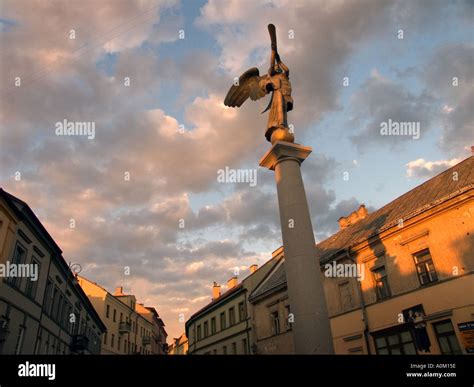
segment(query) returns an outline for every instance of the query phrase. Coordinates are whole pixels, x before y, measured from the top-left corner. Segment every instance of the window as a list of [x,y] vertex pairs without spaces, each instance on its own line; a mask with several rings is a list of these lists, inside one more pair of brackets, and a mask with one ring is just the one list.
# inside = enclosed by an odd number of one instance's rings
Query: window
[[120,313],[120,320],[118,321],[123,322],[123,313]]
[[280,324],[279,315],[278,311],[276,311],[271,313],[272,332],[275,336],[276,335],[280,333]]
[[438,279],[437,275],[432,259],[429,249],[427,249],[413,255],[419,280],[422,286],[437,281]]
[[15,346],[14,354],[19,355],[17,354],[21,354],[24,337],[25,329],[22,325],[21,327],[20,325],[17,338]]
[[211,334],[215,334],[216,332],[216,318],[214,317],[212,318],[211,319]]
[[233,355],[237,354],[237,347],[236,342],[233,342],[232,345],[232,354],[235,354]]
[[[22,245],[21,244],[17,242],[11,263],[17,265],[21,264],[25,261],[26,253],[26,249],[22,247]],[[21,277],[19,276],[12,277],[14,276],[8,278],[11,285],[16,287],[20,287],[21,283]]]
[[225,312],[222,312],[220,315],[220,322],[221,330],[227,329],[226,328],[226,319]]
[[240,302],[238,305],[239,311],[239,321],[244,321],[246,318],[246,314],[244,302]]
[[409,354],[417,354],[413,338],[411,334],[408,330],[403,330],[405,331],[393,332],[389,334],[381,335],[375,337],[375,341],[377,352],[377,354],[391,354],[389,355],[400,354],[406,355]]
[[107,345],[107,332],[105,332],[104,335],[104,345]]
[[31,276],[27,278],[26,293],[27,296],[33,299],[35,299],[36,295],[37,285],[39,277],[40,267],[40,265],[36,259],[32,259],[32,265],[35,266],[35,271],[36,269],[37,276],[36,280],[33,280]]
[[127,353],[127,348],[129,348],[127,340],[125,338],[124,343],[124,353]]
[[74,324],[74,330],[73,328],[74,334],[78,334],[81,332],[79,332],[81,320],[81,317],[78,311],[76,309],[75,315],[76,313],[77,318],[76,322]]
[[113,314],[113,322],[116,322],[116,309],[114,309]]
[[202,336],[201,327],[201,325],[198,325],[197,328],[197,340],[201,340]]
[[384,266],[382,266],[372,271],[374,272],[373,273],[377,292],[377,299],[379,300],[384,299],[390,297],[390,291],[389,287],[387,274]]
[[229,325],[231,326],[235,324],[235,308],[233,307],[229,309]]
[[106,308],[106,318],[109,318],[110,312],[110,305],[107,305]]
[[59,289],[55,286],[54,286],[52,303],[52,307],[50,312],[50,316],[54,319],[57,312],[58,306],[59,293]]
[[60,322],[61,312],[62,314],[63,302],[63,295],[61,294],[59,294],[59,296],[56,309],[55,308],[55,313],[53,317],[54,318],[56,322]]
[[291,306],[287,305],[285,306],[286,316],[286,329],[287,331],[292,329],[292,326],[293,318],[289,318],[293,316],[290,316],[291,313],[290,308],[290,307]]
[[353,308],[352,290],[349,281],[346,281],[346,282],[339,284],[339,295],[340,297],[342,310],[345,311]]
[[113,349],[114,346],[115,336],[113,333],[111,336],[111,346]]
[[41,346],[41,336],[38,336],[37,339],[35,346],[35,349],[34,354],[40,354]]
[[208,337],[209,335],[209,328],[208,321],[205,321],[204,324],[204,337]]
[[242,339],[242,352],[243,354],[247,354],[247,341],[246,339]]
[[52,282],[49,278],[47,281],[44,297],[43,302],[43,309],[46,314],[50,314],[49,313],[51,307],[52,293],[52,286],[53,288]]
[[120,352],[121,348],[121,338],[122,337],[118,336],[118,343],[117,348]]
[[65,325],[66,323],[67,331],[70,333],[72,333],[72,329],[74,324],[71,323],[71,319],[73,321],[75,321],[71,318],[73,314],[73,309],[72,304],[68,303],[68,307]]
[[452,325],[451,320],[447,320],[439,322],[433,324],[433,325],[439,345],[441,353],[444,355],[449,354],[462,354],[462,351],[459,345]]
[[222,353],[225,355],[227,355],[227,346],[223,346],[222,349]]

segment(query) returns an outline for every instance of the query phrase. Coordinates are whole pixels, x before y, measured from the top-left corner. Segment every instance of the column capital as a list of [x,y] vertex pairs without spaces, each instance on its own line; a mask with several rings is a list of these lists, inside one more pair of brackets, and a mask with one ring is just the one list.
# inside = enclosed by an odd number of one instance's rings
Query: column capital
[[272,146],[261,159],[258,164],[261,166],[267,168],[271,170],[274,170],[277,163],[283,159],[288,158],[295,159],[301,164],[308,156],[312,152],[312,148],[310,147],[303,146],[299,144],[281,141],[276,141]]

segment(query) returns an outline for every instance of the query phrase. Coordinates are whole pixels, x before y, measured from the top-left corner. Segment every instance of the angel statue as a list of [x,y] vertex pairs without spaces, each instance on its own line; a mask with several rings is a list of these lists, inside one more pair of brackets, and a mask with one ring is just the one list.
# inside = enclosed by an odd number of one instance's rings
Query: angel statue
[[271,56],[270,67],[267,74],[260,76],[258,68],[254,67],[246,71],[232,87],[230,88],[224,101],[225,105],[231,107],[239,107],[250,97],[251,100],[255,101],[272,92],[272,94],[269,104],[262,114],[269,110],[269,114],[267,128],[265,135],[266,139],[273,144],[277,141],[281,141],[294,142],[294,136],[288,127],[287,118],[287,113],[293,109],[293,99],[291,95],[292,88],[289,79],[289,69],[281,60],[277,50],[276,33],[275,26],[269,23],[268,28],[271,40]]

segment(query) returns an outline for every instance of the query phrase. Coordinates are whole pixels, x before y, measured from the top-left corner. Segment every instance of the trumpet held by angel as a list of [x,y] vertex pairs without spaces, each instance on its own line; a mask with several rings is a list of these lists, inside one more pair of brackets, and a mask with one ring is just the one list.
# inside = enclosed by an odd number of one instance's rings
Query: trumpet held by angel
[[294,142],[294,135],[288,126],[287,113],[293,109],[292,87],[289,78],[289,68],[284,64],[279,55],[277,50],[276,33],[275,26],[269,23],[268,28],[271,40],[271,53],[270,66],[266,75],[260,76],[258,68],[254,67],[248,70],[239,77],[238,81],[231,86],[224,101],[225,105],[231,107],[240,107],[249,98],[255,101],[271,93],[271,98],[267,107],[262,113],[269,111],[267,127],[265,134],[266,139],[273,144],[278,141]]

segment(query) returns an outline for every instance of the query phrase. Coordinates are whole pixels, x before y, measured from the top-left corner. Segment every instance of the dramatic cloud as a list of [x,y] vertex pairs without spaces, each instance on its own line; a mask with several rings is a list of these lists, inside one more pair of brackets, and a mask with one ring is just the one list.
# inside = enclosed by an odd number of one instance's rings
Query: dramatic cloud
[[278,26],[279,49],[282,59],[290,67],[290,76],[295,92],[295,112],[289,114],[289,119],[294,125],[297,136],[304,132],[308,125],[320,119],[324,113],[338,108],[338,93],[340,82],[338,71],[350,55],[369,34],[382,26],[387,15],[383,13],[388,9],[389,1],[366,1],[350,2],[334,1],[326,2],[282,0],[271,3],[267,2],[243,2],[236,0],[227,1],[211,0],[201,9],[201,16],[197,21],[198,25],[213,31],[222,52],[220,59],[222,67],[230,73],[229,81],[257,63],[262,73],[268,71],[269,61],[267,24],[271,22]]
[[417,159],[407,163],[407,177],[412,178],[416,178],[427,179],[432,177],[438,174],[455,165],[461,161],[460,159],[443,160],[430,162],[423,159]]
[[474,44],[456,44],[444,45],[438,48],[428,62],[422,76],[431,92],[439,99],[442,110],[438,112],[443,129],[443,135],[440,142],[442,148],[454,154],[459,154],[463,149],[468,148],[474,143],[474,116],[473,112],[474,102]]
[[[415,95],[399,84],[381,75],[378,71],[374,70],[370,78],[366,80],[359,90],[352,98],[352,104],[353,116],[350,123],[350,127],[363,128],[351,138],[357,147],[363,150],[371,146],[382,145],[395,148],[406,142],[417,141],[428,135],[431,126],[434,109],[434,98],[424,93]],[[389,131],[393,124],[400,126],[398,131]],[[406,131],[401,130],[402,125],[409,125]],[[388,128],[387,132],[383,132],[384,124]]]
[[[222,101],[234,77],[257,64],[263,74],[267,69],[269,58],[268,22],[276,23],[281,57],[290,67],[296,109],[288,115],[300,142],[329,112],[348,117],[349,106],[343,106],[341,82],[353,54],[401,28],[436,31],[440,28],[432,20],[444,15],[445,4],[422,8],[423,2],[389,1],[324,1],[280,0],[268,2],[210,0],[200,8],[193,2],[181,4],[177,1],[90,1],[62,4],[52,1],[2,1],[1,37],[2,49],[0,104],[0,181],[6,190],[28,202],[64,251],[66,260],[81,263],[84,275],[111,290],[121,284],[141,301],[157,307],[172,336],[178,336],[184,328],[178,314],[188,316],[209,301],[212,281],[224,283],[238,268],[241,278],[248,274],[248,265],[264,263],[282,242],[273,172],[258,167],[258,161],[269,147],[263,136],[267,118],[260,114],[269,99],[246,104],[239,110],[225,107]],[[361,150],[372,145],[392,147],[402,144],[402,138],[381,138],[376,132],[382,119],[421,121],[422,138],[435,122],[443,124],[442,149],[454,150],[465,146],[472,134],[472,45],[454,44],[439,47],[427,61],[426,74],[418,75],[427,88],[417,91],[375,72],[352,97],[352,123],[360,130],[352,139]],[[320,241],[338,229],[337,219],[357,209],[362,192],[340,196],[332,184],[342,157],[337,138],[310,156],[302,166],[316,238]],[[258,169],[256,186],[217,182],[217,171],[226,167]],[[95,123],[95,138],[90,140],[83,136],[55,136],[55,124],[64,120]],[[412,165],[413,176],[439,166]],[[467,24],[467,12],[456,11],[455,17]],[[194,7],[195,20],[182,7]],[[459,77],[459,86],[451,88],[452,77]],[[179,29],[185,29],[187,39],[179,39]]]

